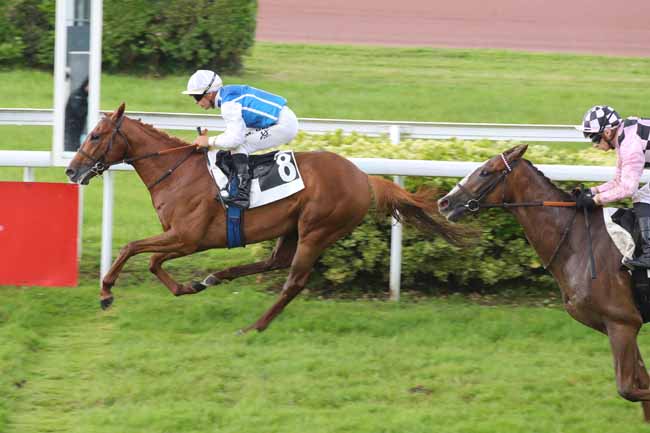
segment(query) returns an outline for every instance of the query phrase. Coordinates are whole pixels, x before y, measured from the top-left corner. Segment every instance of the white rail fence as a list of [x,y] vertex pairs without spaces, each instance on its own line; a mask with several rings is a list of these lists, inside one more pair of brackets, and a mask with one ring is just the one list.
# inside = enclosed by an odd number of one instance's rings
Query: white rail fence
[[[439,139],[450,138],[530,141],[545,142],[570,142],[587,141],[572,126],[562,125],[468,124],[455,123],[367,121],[315,119],[300,119],[301,130],[310,133],[323,133],[341,130],[345,133],[355,132],[368,135],[388,134],[392,143],[398,145],[402,135],[417,138]],[[463,177],[479,166],[479,162],[429,161],[421,160],[396,160],[381,158],[350,158],[360,169],[369,174],[394,176],[395,182],[401,184],[404,176]],[[220,116],[193,114],[137,112],[128,112],[129,117],[138,118],[161,129],[184,130],[195,130],[198,125],[213,130],[224,130],[224,124]],[[102,221],[102,245],[100,277],[106,274],[112,262],[113,170],[133,170],[129,165],[116,165],[104,174]],[[585,181],[607,181],[615,175],[615,167],[552,165],[537,165],[550,179],[558,181],[564,180]],[[61,162],[54,164],[55,158],[50,151],[0,151],[0,166],[24,167],[24,181],[34,181],[34,168],[64,166]],[[39,109],[0,109],[0,125],[53,125],[53,110]],[[398,300],[400,289],[402,226],[394,221],[391,236],[390,283],[391,299]],[[642,181],[650,181],[650,172],[645,172]]]

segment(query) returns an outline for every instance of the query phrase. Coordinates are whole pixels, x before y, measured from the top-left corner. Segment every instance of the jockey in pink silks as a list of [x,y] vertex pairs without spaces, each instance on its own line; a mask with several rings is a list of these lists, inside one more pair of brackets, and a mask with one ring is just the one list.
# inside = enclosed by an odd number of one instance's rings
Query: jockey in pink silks
[[610,181],[582,193],[577,202],[578,207],[592,207],[631,197],[643,241],[642,255],[626,263],[636,267],[650,268],[650,183],[639,188],[639,183],[645,166],[650,163],[650,119],[644,119],[633,117],[622,119],[612,107],[597,105],[588,110],[583,119],[583,123],[575,127],[593,142],[593,147],[606,151],[615,149],[617,156],[617,166],[615,178]]

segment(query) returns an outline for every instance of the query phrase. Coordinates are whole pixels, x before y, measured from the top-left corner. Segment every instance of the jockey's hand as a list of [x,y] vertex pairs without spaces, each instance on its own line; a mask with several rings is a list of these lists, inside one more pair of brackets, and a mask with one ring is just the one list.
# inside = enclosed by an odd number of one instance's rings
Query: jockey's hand
[[581,209],[585,208],[587,209],[591,209],[595,208],[597,204],[594,199],[593,193],[588,189],[582,191],[576,200],[576,208]]
[[200,147],[209,148],[208,137],[207,135],[200,135],[194,140],[193,144],[198,146]]

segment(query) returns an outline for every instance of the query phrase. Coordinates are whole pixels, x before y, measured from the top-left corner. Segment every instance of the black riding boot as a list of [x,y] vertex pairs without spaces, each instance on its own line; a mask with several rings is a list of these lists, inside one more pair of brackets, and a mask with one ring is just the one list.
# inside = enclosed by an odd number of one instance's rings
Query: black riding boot
[[650,268],[650,216],[638,216],[637,218],[643,244],[642,247],[642,254],[638,257],[633,260],[628,261],[627,264],[637,267],[646,268]]
[[248,208],[249,203],[251,176],[249,171],[248,162],[248,155],[239,153],[231,155],[234,167],[238,180],[238,191],[236,196],[224,200],[226,204],[235,206],[244,209]]

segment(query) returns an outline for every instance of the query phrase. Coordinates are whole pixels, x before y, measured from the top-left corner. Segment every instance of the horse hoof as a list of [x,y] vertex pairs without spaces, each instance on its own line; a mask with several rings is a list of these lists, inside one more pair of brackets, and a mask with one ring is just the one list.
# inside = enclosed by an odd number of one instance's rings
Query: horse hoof
[[107,310],[113,303],[113,301],[114,299],[113,296],[106,298],[100,300],[100,306],[102,310]]
[[191,283],[191,287],[195,292],[196,293],[200,292],[206,289],[207,287],[205,284],[198,282],[195,281]]
[[217,285],[221,283],[223,281],[213,275],[208,275],[210,276],[206,277],[202,283],[203,285],[208,286]]

